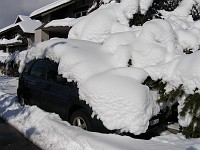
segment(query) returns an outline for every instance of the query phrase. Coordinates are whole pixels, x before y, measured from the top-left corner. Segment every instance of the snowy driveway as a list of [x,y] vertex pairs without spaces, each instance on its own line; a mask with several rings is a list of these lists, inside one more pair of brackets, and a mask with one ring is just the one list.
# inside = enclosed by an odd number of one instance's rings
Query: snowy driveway
[[191,139],[187,140],[181,135],[168,134],[168,135],[157,137],[150,140],[144,140],[134,139],[126,136],[122,136],[111,134],[105,134],[88,132],[78,128],[70,126],[67,122],[60,119],[58,115],[51,113],[47,113],[35,106],[26,106],[23,109],[17,102],[16,92],[18,79],[4,76],[0,76],[0,115],[7,120],[7,122],[13,126],[37,145],[43,149],[54,150],[93,150],[152,150],[161,150],[159,149],[168,150],[200,150],[200,139]]

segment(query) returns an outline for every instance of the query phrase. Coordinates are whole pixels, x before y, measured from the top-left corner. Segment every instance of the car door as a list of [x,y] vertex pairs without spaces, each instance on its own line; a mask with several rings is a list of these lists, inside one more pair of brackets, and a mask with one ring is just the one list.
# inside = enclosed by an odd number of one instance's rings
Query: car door
[[29,75],[26,75],[25,79],[24,79],[25,81],[28,100],[31,105],[35,105],[40,106],[40,102],[42,98],[43,90],[43,83],[46,77],[46,70],[47,64],[45,59],[38,59],[40,60],[36,60],[36,61],[32,67],[32,68]]
[[41,102],[41,106],[44,110],[57,113],[64,117],[64,116],[66,112],[67,104],[70,97],[70,88],[66,85],[67,81],[63,79],[62,82],[58,82],[57,79],[58,71],[57,73],[58,68],[58,64],[49,60],[47,70],[47,77],[44,83],[43,84],[44,90],[43,97]]

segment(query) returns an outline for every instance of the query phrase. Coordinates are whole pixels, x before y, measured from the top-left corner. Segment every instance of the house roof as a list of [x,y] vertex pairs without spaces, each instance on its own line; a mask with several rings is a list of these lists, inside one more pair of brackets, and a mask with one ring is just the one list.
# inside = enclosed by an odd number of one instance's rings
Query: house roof
[[20,15],[19,14],[15,21],[15,24],[22,21],[30,20],[32,19],[28,16]]
[[53,27],[64,27],[68,26],[71,27],[75,25],[73,24],[75,24],[82,18],[67,18],[63,19],[53,20],[45,25],[44,28]]
[[[1,29],[0,30],[0,34],[12,29],[19,27],[21,28],[24,33],[34,33],[34,30],[40,26],[41,24],[41,22],[37,20],[32,20],[27,16],[25,16],[19,15],[16,19],[15,23],[5,27]],[[18,21],[21,20],[20,22]]]
[[52,10],[65,4],[67,4],[71,2],[74,2],[76,0],[59,0],[55,2],[45,6],[34,11],[30,14],[30,16],[31,18],[35,16],[39,15]]

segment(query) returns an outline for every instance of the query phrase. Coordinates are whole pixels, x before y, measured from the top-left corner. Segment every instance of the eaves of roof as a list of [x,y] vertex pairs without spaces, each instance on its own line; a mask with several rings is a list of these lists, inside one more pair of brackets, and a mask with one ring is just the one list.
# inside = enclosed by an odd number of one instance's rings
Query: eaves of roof
[[67,6],[74,3],[76,0],[59,0],[55,2],[45,6],[36,10],[31,13],[29,17],[32,18],[36,18],[36,17],[45,15],[55,11],[59,9]]

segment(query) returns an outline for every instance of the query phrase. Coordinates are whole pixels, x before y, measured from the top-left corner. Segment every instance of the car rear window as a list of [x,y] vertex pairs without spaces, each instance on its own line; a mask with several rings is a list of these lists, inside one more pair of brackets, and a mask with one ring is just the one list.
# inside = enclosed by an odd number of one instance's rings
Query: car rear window
[[35,62],[35,60],[33,60],[28,63],[26,65],[24,69],[24,72],[22,73],[27,74],[29,74],[32,67]]

